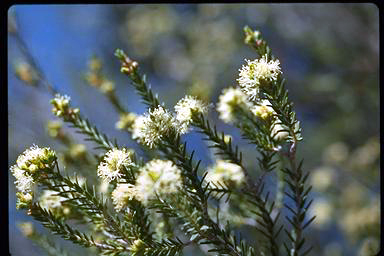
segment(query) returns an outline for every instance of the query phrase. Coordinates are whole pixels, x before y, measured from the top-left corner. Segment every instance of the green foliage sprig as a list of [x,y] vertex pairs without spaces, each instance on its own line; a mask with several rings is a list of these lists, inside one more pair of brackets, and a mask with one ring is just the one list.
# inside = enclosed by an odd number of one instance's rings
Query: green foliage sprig
[[[248,141],[255,145],[259,154],[256,159],[261,173],[256,179],[250,174],[251,170],[244,165],[242,152],[232,139],[228,138],[211,123],[206,115],[208,107],[196,98],[185,96],[175,107],[175,113],[167,109],[150,87],[145,76],[139,72],[139,64],[121,50],[116,50],[115,55],[121,62],[121,72],[129,77],[133,86],[147,107],[148,112],[140,117],[128,112],[119,101],[111,84],[101,85],[101,81],[95,82],[102,92],[106,93],[111,103],[121,116],[131,114],[124,128],[147,152],[148,161],[138,160],[135,153],[118,145],[117,140],[111,140],[80,114],[78,109],[71,106],[69,97],[58,95],[52,100],[53,113],[98,145],[97,149],[102,149],[105,155],[99,159],[97,174],[109,186],[107,191],[99,192],[78,180],[62,175],[54,152],[47,148],[33,147],[25,152],[11,169],[15,177],[18,190],[18,207],[27,210],[29,214],[52,232],[83,247],[96,247],[103,255],[181,255],[184,248],[191,245],[197,246],[208,245],[208,252],[234,256],[267,255],[280,256],[279,235],[283,229],[290,243],[283,242],[287,255],[294,256],[308,255],[312,247],[305,248],[305,230],[315,217],[308,219],[307,212],[312,200],[308,199],[311,188],[305,185],[309,174],[302,170],[302,163],[296,164],[296,149],[301,137],[301,129],[286,89],[279,62],[259,32],[245,27],[245,42],[255,49],[260,58],[246,63],[240,72],[239,85],[241,89],[229,91],[226,97],[221,97],[220,110],[227,121],[233,121]],[[285,219],[292,228],[286,229],[280,213],[266,188],[265,176],[275,171],[283,172],[288,190],[283,193],[293,201],[294,207],[286,202],[283,206],[291,212]],[[240,216],[254,219],[258,234],[256,242],[246,241],[229,220],[224,226],[220,220],[221,203],[243,206],[237,208]],[[183,140],[182,134],[189,132],[189,126],[196,128],[198,132],[203,134],[218,158],[215,166],[202,171],[202,162]],[[54,191],[53,197],[61,200],[50,204],[40,198],[38,189]],[[73,219],[77,225],[84,225],[89,229],[85,231],[71,227],[68,222]],[[70,212],[65,214],[55,209],[57,204],[69,207]],[[102,74],[100,68],[95,68],[97,78],[108,82]],[[284,165],[283,158],[287,159],[290,166],[278,170],[278,164]],[[212,217],[211,210],[216,210],[216,219]]]

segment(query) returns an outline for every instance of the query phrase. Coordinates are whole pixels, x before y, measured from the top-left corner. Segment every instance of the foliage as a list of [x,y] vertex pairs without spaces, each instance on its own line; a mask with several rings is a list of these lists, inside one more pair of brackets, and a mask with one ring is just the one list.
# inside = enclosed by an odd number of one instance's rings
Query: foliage
[[[58,236],[84,247],[93,247],[103,254],[120,255],[178,255],[188,246],[199,247],[204,253],[213,252],[230,255],[307,255],[312,249],[304,231],[315,219],[308,211],[312,203],[310,199],[309,173],[303,169],[303,161],[296,163],[297,148],[302,138],[302,130],[285,86],[285,80],[280,70],[273,69],[274,75],[269,77],[267,73],[255,74],[261,63],[276,65],[280,64],[260,32],[245,27],[245,42],[260,56],[253,63],[248,62],[247,85],[240,84],[245,80],[237,79],[245,96],[243,104],[227,105],[232,114],[231,123],[238,128],[244,139],[256,147],[258,153],[254,152],[259,170],[253,170],[243,162],[243,154],[232,138],[221,132],[203,109],[205,102],[195,98],[197,108],[169,110],[152,90],[145,75],[141,73],[138,62],[132,60],[121,50],[116,50],[115,54],[121,62],[121,72],[127,76],[147,107],[148,113],[140,116],[128,111],[119,101],[112,82],[103,75],[95,57],[86,81],[101,90],[120,116],[130,116],[120,128],[136,140],[141,148],[139,153],[118,144],[117,140],[111,139],[81,114],[79,109],[71,106],[69,97],[59,95],[51,86],[53,112],[88,140],[94,142],[97,155],[90,156],[88,152],[71,155],[73,165],[83,166],[87,182],[80,184],[81,177],[65,175],[59,171],[60,160],[37,170],[29,166],[24,167],[18,162],[12,170],[20,170],[24,176],[32,175],[35,188],[31,191],[24,191],[18,194],[18,206]],[[202,134],[210,148],[214,148],[217,161],[224,160],[231,172],[217,164],[206,172],[201,167],[203,162],[191,148],[191,143],[184,142],[183,134],[196,131]],[[224,225],[220,220],[225,213],[221,207],[226,204],[233,208],[235,212],[228,212],[229,216],[238,216],[243,222],[247,219],[254,219],[255,239],[242,238],[241,231],[237,230],[235,221],[230,221]],[[112,170],[119,175],[107,181],[107,189],[94,189],[94,185],[102,184],[101,177],[96,177],[95,166],[105,166],[104,171]],[[42,195],[45,190],[54,191],[63,210],[45,209]],[[279,185],[275,196],[270,192],[271,186],[265,178],[277,175],[283,185]],[[160,165],[148,167],[151,160],[167,159],[171,163],[164,171]],[[50,85],[35,66],[39,78],[31,80],[34,87],[38,83]],[[137,181],[146,171],[153,189]],[[276,201],[279,194],[285,195],[282,210]],[[179,111],[190,118],[186,121],[178,119]],[[67,145],[72,145],[72,139],[66,139]],[[235,178],[236,170],[240,170],[241,175]],[[148,194],[145,200],[139,192]],[[174,170],[174,176],[170,177],[170,170]],[[90,79],[95,74],[98,81]],[[48,243],[40,243],[48,249]],[[14,175],[18,181],[21,176]]]

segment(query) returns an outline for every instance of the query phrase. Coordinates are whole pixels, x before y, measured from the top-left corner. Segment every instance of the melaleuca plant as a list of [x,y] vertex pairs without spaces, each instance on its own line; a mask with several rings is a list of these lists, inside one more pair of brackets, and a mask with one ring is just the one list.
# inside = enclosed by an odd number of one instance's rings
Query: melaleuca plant
[[[288,93],[279,60],[273,54],[260,32],[244,27],[245,42],[257,52],[258,58],[254,60],[245,60],[237,78],[238,85],[224,89],[215,107],[222,121],[235,126],[240,130],[245,140],[254,145],[259,177],[254,178],[256,170],[250,170],[243,162],[241,150],[231,138],[217,128],[207,117],[208,111],[214,111],[213,105],[188,95],[179,100],[173,109],[168,109],[151,89],[137,62],[131,59],[120,48],[114,52],[121,64],[121,72],[125,74],[147,107],[146,114],[138,115],[125,109],[115,93],[113,82],[103,75],[101,62],[96,57],[92,58],[89,71],[85,76],[85,80],[106,95],[121,116],[115,127],[124,131],[141,146],[143,155],[123,146],[100,131],[83,116],[78,108],[72,106],[69,96],[56,93],[51,101],[53,114],[84,135],[85,139],[93,141],[100,154],[92,156],[78,147],[73,162],[79,161],[95,169],[83,175],[69,175],[61,169],[58,154],[54,149],[34,145],[22,153],[10,170],[16,180],[17,196],[16,207],[31,216],[54,234],[83,247],[91,247],[104,255],[180,255],[186,246],[199,246],[203,252],[221,255],[278,255],[301,256],[307,255],[313,247],[305,242],[305,230],[315,218],[306,214],[312,201],[308,199],[311,188],[306,185],[308,174],[303,168],[303,161],[296,156],[297,148],[301,140],[301,128]],[[200,166],[201,162],[181,136],[192,131],[199,132],[215,151],[214,165],[206,168]],[[47,237],[37,233],[30,224],[21,224],[23,232],[53,255],[69,255],[64,249],[59,247]],[[266,177],[274,173],[280,179],[274,200],[267,188]],[[50,132],[67,145],[71,145],[73,139],[62,133],[59,125],[50,123]],[[243,239],[238,229],[247,224],[257,232],[253,239]],[[106,184],[106,190],[96,190],[94,184]]]

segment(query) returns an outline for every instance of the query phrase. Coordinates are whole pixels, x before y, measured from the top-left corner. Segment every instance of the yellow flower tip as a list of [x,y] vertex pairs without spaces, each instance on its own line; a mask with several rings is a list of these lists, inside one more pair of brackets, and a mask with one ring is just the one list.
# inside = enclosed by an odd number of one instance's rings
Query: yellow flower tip
[[122,64],[120,71],[129,75],[136,71],[136,70],[138,67],[138,62],[135,61],[130,59],[121,49],[116,49],[115,54],[116,57],[118,57]]
[[130,252],[131,250],[132,254],[136,254],[135,255],[140,253],[145,249],[145,245],[144,241],[143,241],[140,239],[136,239],[136,241],[135,239],[130,247]]
[[62,125],[62,123],[58,121],[48,121],[47,125],[47,129],[49,136],[53,137],[54,138],[58,137],[61,131]]
[[55,94],[55,98],[51,99],[50,103],[53,105],[52,111],[56,116],[60,117],[64,117],[65,120],[69,120],[74,119],[79,112],[79,108],[71,108],[70,105],[70,97],[66,95]]
[[93,56],[90,60],[88,65],[90,70],[94,72],[100,71],[102,67],[102,63],[101,59],[95,56]]
[[24,82],[28,84],[33,85],[37,82],[38,78],[36,72],[31,65],[25,62],[21,62],[15,65],[15,73],[18,78]]
[[21,222],[23,223],[19,223],[18,225],[21,232],[24,236],[29,237],[33,235],[34,234],[34,230],[33,223],[31,222]]
[[72,144],[70,147],[69,152],[71,157],[75,159],[83,158],[85,156],[86,152],[86,146],[83,144]]
[[114,91],[115,87],[114,83],[112,81],[108,80],[104,80],[101,84],[100,89],[102,92],[107,94],[108,93],[112,93],[110,92]]
[[251,110],[255,116],[257,116],[262,119],[265,120],[271,117],[272,117],[275,112],[270,103],[268,100],[262,100],[259,104],[253,107],[252,108]]
[[132,130],[134,122],[135,122],[136,117],[137,117],[135,113],[129,112],[131,113],[125,113],[120,115],[120,119],[119,120],[116,124],[115,127],[120,130]]

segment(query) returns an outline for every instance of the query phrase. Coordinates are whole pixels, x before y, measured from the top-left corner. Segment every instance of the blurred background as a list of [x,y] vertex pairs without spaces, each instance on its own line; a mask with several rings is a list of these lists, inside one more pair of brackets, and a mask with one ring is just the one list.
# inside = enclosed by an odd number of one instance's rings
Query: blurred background
[[[247,25],[260,31],[281,63],[290,96],[302,126],[304,139],[299,148],[299,157],[304,159],[304,168],[311,172],[310,182],[313,187],[311,213],[318,216],[307,233],[314,248],[312,255],[338,256],[345,255],[369,255],[377,249],[380,241],[379,108],[379,14],[377,6],[370,4],[202,4],[146,5],[17,5],[10,8],[8,15],[8,106],[9,166],[14,164],[18,155],[33,144],[50,147],[61,152],[63,162],[68,166],[81,156],[84,146],[93,152],[93,145],[64,125],[62,130],[76,140],[78,148],[70,148],[57,137],[54,120],[49,102],[51,95],[39,81],[28,54],[32,56],[54,88],[64,94],[71,96],[73,106],[79,107],[82,114],[104,132],[129,147],[137,149],[137,144],[114,126],[120,117],[108,100],[92,83],[91,71],[95,64],[95,55],[102,64],[102,74],[115,89],[117,97],[127,110],[141,114],[145,109],[126,77],[119,72],[119,62],[113,55],[115,48],[121,48],[133,59],[139,62],[140,70],[146,74],[153,89],[170,109],[186,93],[198,96],[215,104],[223,88],[236,85],[238,70],[246,59],[253,59],[258,56],[243,43],[243,27]],[[33,220],[22,211],[16,211],[14,178],[9,174],[9,217],[10,249],[12,255],[44,255],[43,251],[22,235],[16,223]],[[256,149],[243,140],[238,130],[220,121],[212,108],[210,119],[217,123],[218,129],[230,134],[243,149],[247,166],[254,167],[252,155]],[[184,137],[202,160],[205,167],[212,164],[212,153],[196,132]],[[271,177],[271,187],[277,183]],[[36,228],[44,232],[38,222]],[[61,242],[65,247],[71,243]]]

